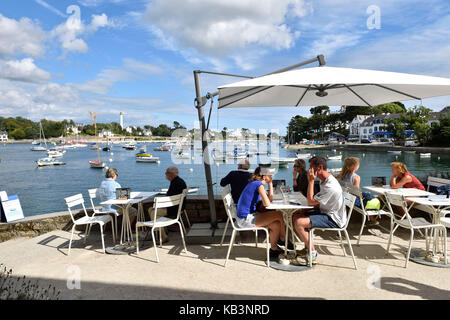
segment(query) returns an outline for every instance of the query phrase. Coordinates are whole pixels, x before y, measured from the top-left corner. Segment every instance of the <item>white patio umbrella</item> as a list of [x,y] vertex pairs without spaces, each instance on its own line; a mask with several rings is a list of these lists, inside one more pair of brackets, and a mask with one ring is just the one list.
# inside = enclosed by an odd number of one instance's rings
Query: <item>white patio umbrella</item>
[[219,108],[258,107],[281,106],[315,106],[319,105],[374,106],[385,103],[450,95],[450,79],[437,77],[360,69],[329,67],[324,66],[312,68],[306,68],[264,76],[219,87]]

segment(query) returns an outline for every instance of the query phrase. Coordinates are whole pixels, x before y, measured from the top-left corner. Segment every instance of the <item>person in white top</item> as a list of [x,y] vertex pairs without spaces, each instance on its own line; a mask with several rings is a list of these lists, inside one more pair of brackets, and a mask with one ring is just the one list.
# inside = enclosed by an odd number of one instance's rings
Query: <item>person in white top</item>
[[[308,181],[307,201],[309,206],[314,206],[314,210],[302,210],[294,215],[293,220],[295,228],[301,240],[305,243],[305,247],[308,248],[309,238],[309,229],[316,227],[321,228],[339,228],[344,226],[347,220],[346,212],[342,188],[336,178],[327,171],[327,162],[325,158],[316,156],[310,159],[310,167],[307,173]],[[320,192],[314,195],[314,182],[316,178],[320,178]],[[312,250],[313,264],[317,264],[317,252],[312,242]],[[303,251],[304,254],[303,259],[306,265],[308,256],[306,248]]]

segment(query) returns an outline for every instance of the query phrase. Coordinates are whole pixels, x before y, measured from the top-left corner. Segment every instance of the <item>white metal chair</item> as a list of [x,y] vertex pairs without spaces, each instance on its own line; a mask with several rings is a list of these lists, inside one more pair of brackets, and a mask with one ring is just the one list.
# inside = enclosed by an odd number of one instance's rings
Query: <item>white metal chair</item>
[[[74,231],[76,226],[82,225],[86,225],[86,230],[84,239],[86,244],[87,237],[89,236],[88,229],[93,224],[98,224],[100,227],[101,236],[103,251],[105,253],[104,237],[103,230],[103,226],[107,223],[112,221],[111,216],[107,215],[100,216],[94,217],[90,217],[87,213],[84,203],[84,199],[81,193],[70,197],[64,198],[73,223],[69,245],[69,249],[68,253],[70,255],[71,245],[73,238]],[[81,205],[85,215],[79,219],[75,219],[74,213],[72,212],[72,208]],[[115,243],[115,232],[113,227],[112,229],[113,236],[113,240]]]
[[98,188],[94,189],[90,189],[88,190],[89,196],[90,201],[93,212],[92,217],[96,216],[97,215],[110,215],[114,217],[113,228],[115,228],[115,234],[118,234],[118,227],[117,218],[120,214],[118,212],[114,210],[108,211],[104,211],[96,209],[94,202],[94,199],[97,198],[98,190]]
[[389,216],[391,220],[391,229],[393,222],[393,218],[390,212],[382,209],[378,210],[371,210],[365,209],[363,199],[362,192],[360,189],[353,186],[346,185],[344,188],[345,191],[353,195],[357,198],[359,198],[361,204],[361,208],[355,205],[353,208],[354,210],[362,215],[362,223],[359,234],[357,242],[357,245],[359,245],[364,227],[366,222],[366,220],[368,220],[370,216],[379,216],[379,217],[383,215]]
[[[409,209],[407,205],[406,201],[403,195],[396,194],[390,193],[385,194],[387,201],[387,203],[392,215],[394,220],[394,224],[391,230],[387,248],[387,253],[389,253],[391,242],[392,244],[393,235],[399,226],[410,230],[410,240],[408,249],[406,257],[405,268],[407,267],[409,259],[413,241],[414,235],[414,230],[418,230],[425,229],[426,245],[426,249],[428,252],[430,244],[430,240],[428,236],[428,229],[442,229],[444,234],[444,252],[446,252],[446,244],[447,240],[446,233],[446,227],[442,224],[434,224],[429,222],[424,218],[421,217],[417,218],[412,218],[409,213]],[[392,205],[400,207],[403,209],[404,215],[396,214],[393,209]],[[445,263],[447,263],[447,258],[445,258]]]
[[[450,185],[450,180],[448,179],[441,178],[429,176],[427,179],[427,191],[430,191],[430,187],[435,187],[435,188],[447,185]],[[419,204],[414,204],[414,208],[428,213],[430,215],[431,220],[434,213],[430,208],[431,207]],[[441,210],[441,217],[445,217],[445,216],[450,214],[450,210],[446,209],[447,210]]]
[[312,267],[312,242],[314,234],[314,230],[329,231],[334,231],[338,232],[342,248],[345,256],[347,255],[342,239],[341,232],[344,232],[351,253],[355,268],[357,271],[357,263],[353,251],[349,236],[347,230],[348,225],[350,220],[356,198],[355,196],[347,192],[343,192],[343,198],[344,204],[347,210],[347,220],[345,224],[342,228],[311,228],[309,232],[309,251],[308,249],[309,255],[309,266]]
[[[171,225],[178,224],[179,226],[185,253],[187,253],[187,250],[184,238],[184,233],[180,221],[183,202],[186,195],[189,189],[184,189],[182,193],[178,195],[161,197],[155,197],[153,206],[154,210],[153,210],[154,217],[153,221],[137,221],[136,226],[136,251],[138,255],[139,251],[139,238],[138,227],[147,227],[151,228],[151,232],[157,260],[159,263],[159,257],[158,255],[154,232],[155,229],[159,229],[160,243],[160,247],[162,247],[162,243],[161,228],[167,227]],[[174,206],[178,206],[178,211],[176,219],[173,219],[165,217],[161,217],[157,218],[157,210],[163,208],[171,207]]]
[[[237,217],[236,212],[236,207],[233,201],[232,196],[228,188],[224,188],[221,193],[222,198],[224,203],[225,210],[228,217],[227,226],[229,221],[233,229],[228,250],[224,267],[226,267],[235,239],[237,232],[242,231],[255,231],[256,235],[256,247],[258,242],[257,235],[256,231],[260,230],[265,231],[266,235],[267,266],[270,267],[270,260],[269,251],[270,247],[269,238],[269,234],[268,229],[264,227],[242,228],[236,226],[233,220]],[[222,239],[223,240],[226,230],[226,228]]]

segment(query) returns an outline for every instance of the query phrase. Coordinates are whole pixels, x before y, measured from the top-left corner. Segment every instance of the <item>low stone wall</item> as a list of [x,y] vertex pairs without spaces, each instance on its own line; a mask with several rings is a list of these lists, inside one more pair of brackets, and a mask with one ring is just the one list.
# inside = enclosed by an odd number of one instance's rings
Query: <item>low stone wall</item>
[[[70,231],[73,225],[69,212],[59,212],[55,213],[29,217],[19,221],[11,223],[0,223],[0,243],[12,239],[22,237],[34,237],[55,230],[63,230]],[[210,221],[210,215],[209,204],[206,196],[198,195],[188,195],[186,201],[186,210],[191,223],[201,223]],[[216,208],[218,221],[226,220],[226,215],[221,197],[216,195]],[[148,209],[153,206],[153,201],[144,202],[144,208],[146,215],[146,219],[149,219],[148,213]],[[78,218],[82,216],[83,212],[79,212],[75,215]],[[92,214],[92,210],[88,210],[88,214]],[[108,223],[106,230],[111,227]],[[79,230],[84,230],[84,227],[80,227]],[[121,220],[119,216],[119,225]]]

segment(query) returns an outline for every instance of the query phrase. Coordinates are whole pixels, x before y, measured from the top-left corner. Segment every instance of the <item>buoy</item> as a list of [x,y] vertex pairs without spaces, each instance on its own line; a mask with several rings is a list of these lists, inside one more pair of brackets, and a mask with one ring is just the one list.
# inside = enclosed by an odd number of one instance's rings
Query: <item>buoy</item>
[[190,158],[193,160],[196,158],[193,156]]
[[113,159],[109,159],[109,162],[112,163],[113,161]]
[[189,171],[192,172],[195,170],[192,168],[190,168]]
[[107,170],[110,168],[107,166],[104,168]]
[[113,156],[115,154],[113,152],[109,153]]
[[440,160],[440,156],[438,156],[438,160]]
[[157,163],[160,164],[160,161],[158,159]]

